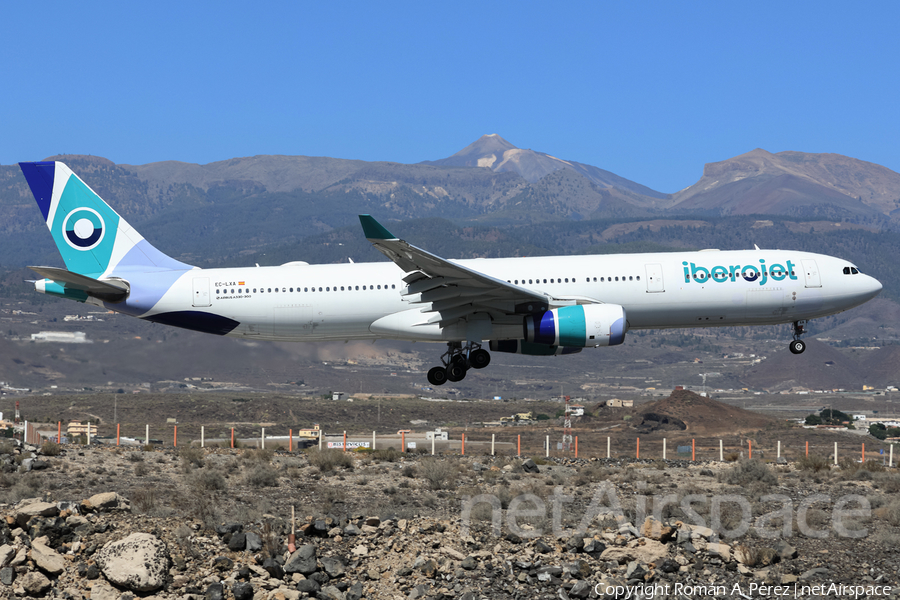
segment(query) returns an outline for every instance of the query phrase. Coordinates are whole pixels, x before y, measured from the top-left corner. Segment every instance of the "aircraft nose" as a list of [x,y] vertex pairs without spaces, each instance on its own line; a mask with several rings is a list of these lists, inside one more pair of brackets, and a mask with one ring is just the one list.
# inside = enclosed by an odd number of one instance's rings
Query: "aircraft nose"
[[869,299],[873,298],[879,294],[882,290],[883,286],[878,280],[870,276],[866,275],[866,279],[864,283],[864,295]]

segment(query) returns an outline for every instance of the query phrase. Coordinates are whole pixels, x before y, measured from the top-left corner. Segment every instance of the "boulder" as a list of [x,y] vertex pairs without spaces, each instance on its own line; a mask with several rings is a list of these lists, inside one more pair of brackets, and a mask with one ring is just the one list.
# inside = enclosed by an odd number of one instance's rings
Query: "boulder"
[[14,547],[8,544],[3,544],[5,545],[0,546],[0,567],[5,567],[12,559],[16,555],[16,551]]
[[324,598],[327,600],[344,600],[344,595],[337,587],[333,586],[325,586],[319,593],[317,597]]
[[135,533],[121,540],[107,543],[97,554],[96,561],[106,578],[115,585],[141,592],[154,591],[164,585],[169,565],[169,559],[165,544],[153,535],[146,533]]
[[43,543],[33,540],[31,550],[31,557],[40,570],[52,576],[56,576],[64,571],[66,564],[65,559],[54,550]]
[[360,600],[364,593],[362,585],[360,582],[355,582],[346,590],[345,595],[345,600]]
[[262,567],[272,578],[277,579],[282,579],[284,575],[284,571],[281,565],[273,558],[269,557],[264,560]]
[[572,587],[569,592],[569,597],[582,598],[587,598],[590,594],[593,587],[591,583],[585,580],[579,580]]
[[525,472],[530,473],[539,473],[539,467],[530,457],[523,462],[522,467]]
[[304,579],[299,582],[296,587],[297,591],[305,592],[311,595],[315,594],[321,589],[318,583],[311,579]]
[[632,561],[637,561],[643,563],[657,563],[667,556],[668,550],[666,545],[654,540],[645,540],[645,544],[634,548],[620,547],[609,547],[601,553],[600,560],[616,561],[620,564],[625,564]]
[[225,600],[225,596],[224,587],[221,582],[216,582],[209,585],[206,591],[205,595],[207,600]]
[[14,515],[16,522],[19,526],[23,526],[33,517],[50,517],[58,515],[58,509],[56,504],[42,501],[38,499],[27,499],[22,501],[16,506]]
[[330,577],[335,578],[345,573],[345,567],[343,562],[341,559],[333,557],[322,557],[320,560],[324,570]]
[[797,549],[789,544],[783,540],[778,540],[774,546],[775,551],[781,559],[791,559],[796,558],[798,554]]
[[119,600],[121,593],[106,582],[97,582],[91,587],[90,600]]
[[262,540],[260,535],[254,532],[246,532],[246,550],[252,552],[259,552],[262,548]]
[[254,594],[253,585],[248,582],[237,582],[232,587],[232,594],[235,600],[252,600]]
[[707,544],[706,551],[711,555],[719,558],[725,562],[729,561],[731,557],[731,550],[729,545],[725,544],[711,542]]
[[241,551],[245,550],[246,546],[246,533],[242,532],[237,532],[233,534],[228,543],[228,548],[233,551]]
[[643,537],[663,542],[667,542],[676,534],[676,530],[672,527],[665,524],[655,519],[651,516],[646,519],[640,529],[640,535]]
[[25,591],[27,595],[33,597],[42,595],[50,589],[51,583],[47,577],[41,573],[36,571],[29,571],[20,578],[19,582],[21,586]]
[[113,510],[130,510],[128,500],[114,492],[107,492],[93,495],[88,499],[82,501],[80,507],[83,512],[92,512],[94,511],[101,512]]
[[451,558],[451,559],[460,561],[464,559],[465,555],[458,551],[452,548],[448,547],[441,547],[441,553]]
[[316,546],[312,544],[306,544],[292,554],[284,566],[284,571],[289,574],[298,573],[305,575],[309,575],[315,572],[317,568],[316,559]]

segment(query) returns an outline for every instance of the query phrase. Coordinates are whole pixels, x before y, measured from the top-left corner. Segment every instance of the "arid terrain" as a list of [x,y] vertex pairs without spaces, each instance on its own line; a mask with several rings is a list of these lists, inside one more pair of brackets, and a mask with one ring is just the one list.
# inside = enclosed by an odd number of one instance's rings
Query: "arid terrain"
[[[0,538],[0,593],[1,597],[108,598],[329,598],[614,598],[655,586],[659,597],[733,597],[735,589],[753,598],[775,595],[762,586],[784,586],[802,597],[830,596],[804,591],[803,586],[864,586],[860,596],[897,598],[900,581],[900,556],[894,551],[900,539],[900,474],[873,461],[861,465],[848,458],[835,467],[818,455],[777,466],[749,459],[735,462],[634,459],[519,459],[512,456],[402,454],[392,449],[372,452],[308,451],[292,453],[253,449],[134,449],[45,445],[31,461],[29,449],[3,445]],[[154,545],[154,554],[140,555],[139,541]],[[290,546],[292,508],[296,541]]]

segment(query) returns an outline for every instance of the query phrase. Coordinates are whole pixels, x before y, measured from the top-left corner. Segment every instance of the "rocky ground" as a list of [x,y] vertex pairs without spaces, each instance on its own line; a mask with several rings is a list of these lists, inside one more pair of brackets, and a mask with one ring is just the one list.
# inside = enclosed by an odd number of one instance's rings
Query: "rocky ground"
[[837,468],[815,458],[792,464],[768,465],[759,462],[717,463],[568,459],[523,461],[514,457],[402,455],[390,449],[363,453],[315,450],[292,454],[255,450],[148,449],[144,450],[69,446],[22,447],[9,443],[0,447],[0,597],[113,598],[355,599],[362,598],[623,598],[636,595],[680,598],[793,595],[808,597],[848,595],[897,598],[900,594],[900,503],[900,474],[876,464],[843,463]]

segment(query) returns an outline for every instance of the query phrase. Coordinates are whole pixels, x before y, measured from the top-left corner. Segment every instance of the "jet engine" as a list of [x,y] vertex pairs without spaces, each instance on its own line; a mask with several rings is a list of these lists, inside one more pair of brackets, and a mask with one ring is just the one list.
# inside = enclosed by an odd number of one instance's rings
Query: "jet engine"
[[627,326],[624,308],[620,305],[608,304],[589,304],[561,307],[547,311],[540,315],[530,315],[524,318],[524,341],[551,346],[582,347],[611,346],[623,343]]

